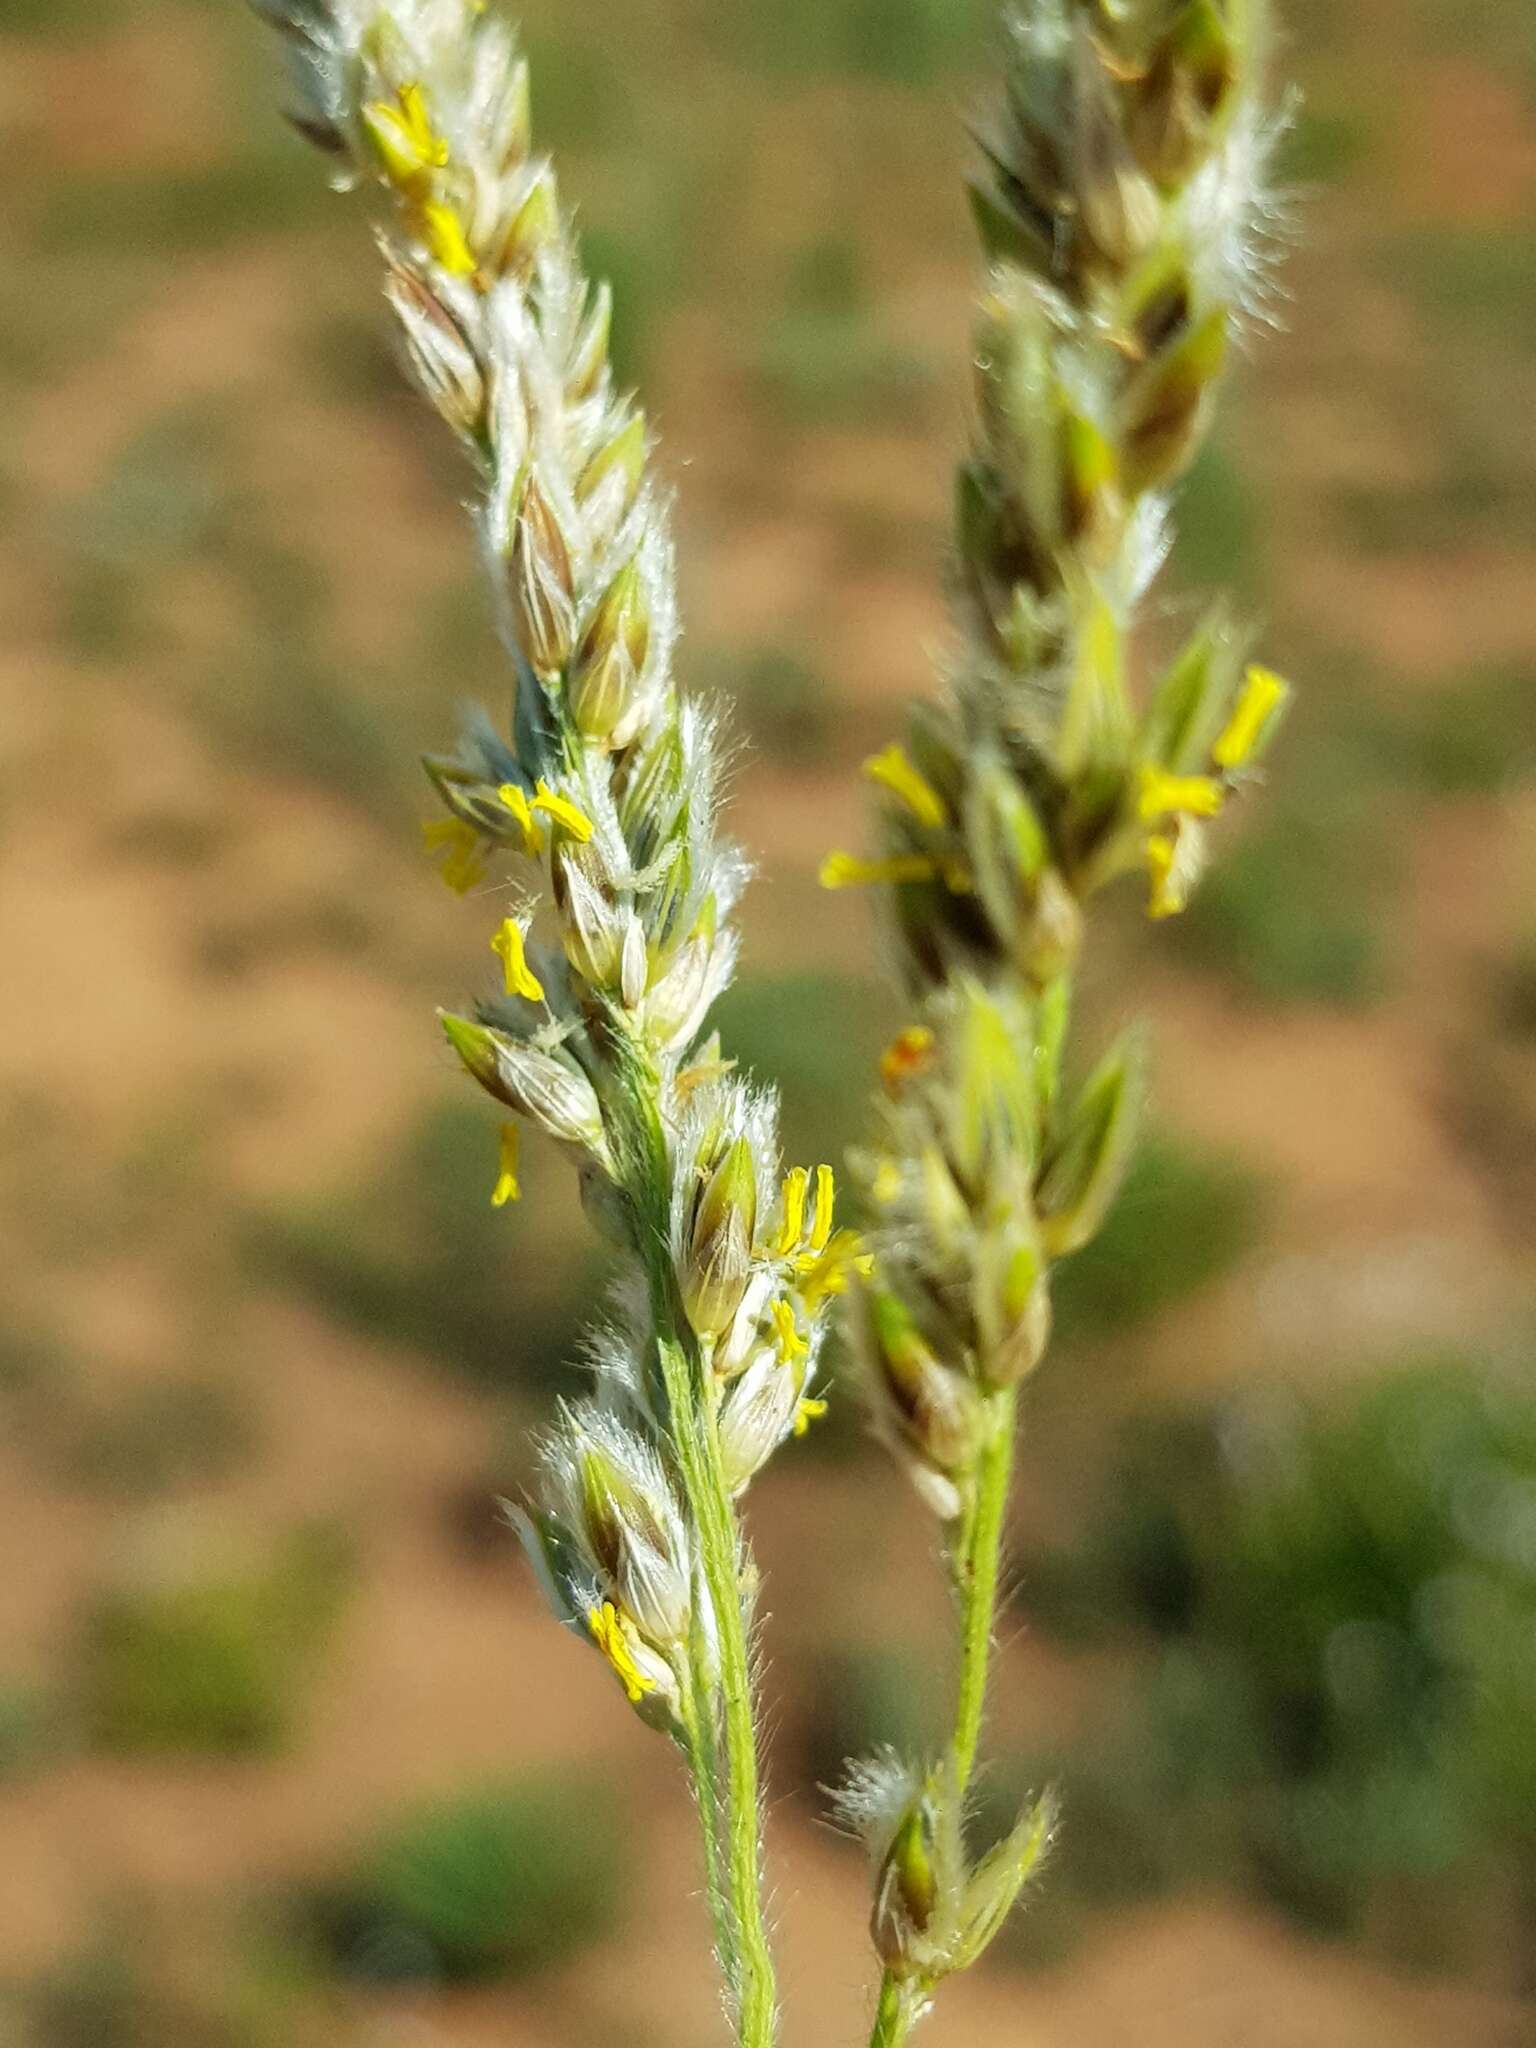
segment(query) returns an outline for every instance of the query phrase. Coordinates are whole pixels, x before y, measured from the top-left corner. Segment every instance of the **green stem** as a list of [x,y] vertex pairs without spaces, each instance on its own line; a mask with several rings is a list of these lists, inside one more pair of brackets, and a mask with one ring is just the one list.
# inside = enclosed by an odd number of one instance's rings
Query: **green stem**
[[615,1131],[635,1212],[635,1244],[648,1277],[670,1452],[676,1459],[715,1632],[711,1643],[696,1613],[691,1650],[697,1742],[688,1752],[701,1799],[707,1866],[722,1877],[727,1934],[716,1921],[722,1967],[736,1999],[739,2048],[772,2048],[775,2031],[775,1977],[762,1900],[760,1790],[739,1530],[721,1450],[711,1373],[678,1301],[675,1275],[667,1249],[672,1163],[658,1108],[658,1077],[640,1049],[625,1039],[617,1048],[626,1080]]
[[688,1682],[679,1701],[685,1751],[699,1809],[706,1868],[706,1890],[719,1958],[728,1979],[734,1983],[737,1974],[736,1929],[726,1880],[718,1778],[718,1759],[707,1695],[701,1712],[700,1661],[695,1647]]
[[750,1668],[735,1516],[725,1479],[713,1403],[697,1382],[701,1367],[671,1332],[661,1332],[658,1339],[675,1443],[716,1628],[717,1679],[724,1743],[724,1852],[726,1887],[735,1934],[734,1950],[739,1989],[738,2035],[742,2048],[770,2048],[774,2035],[775,1981],[762,1904],[760,1860],[760,1802]]
[[920,2003],[920,1996],[913,1987],[887,1970],[882,1979],[878,2007],[869,2048],[898,2048],[910,2032]]
[[[775,1975],[762,1904],[761,1807],[751,1664],[742,1591],[740,1544],[720,1441],[716,1406],[707,1399],[704,1405],[711,1497],[719,1510],[719,1527],[706,1542],[706,1567],[719,1618],[720,1678],[725,1721],[728,1789],[727,1840],[731,1887],[736,1902],[742,1949],[742,2040],[753,2048],[767,2048],[775,2033]],[[713,1548],[719,1568],[711,1574],[708,1552]]]
[[992,1431],[978,1462],[974,1502],[953,1562],[960,1609],[960,1664],[955,1727],[951,1743],[956,1798],[963,1799],[973,1773],[985,1709],[1005,1521],[1013,1463],[1017,1392],[1012,1388],[993,1397]]
[[[993,1396],[990,1433],[978,1461],[974,1494],[953,1550],[952,1569],[960,1612],[960,1657],[955,1724],[950,1743],[955,1798],[962,1803],[974,1772],[985,1710],[1006,1515],[1012,1472],[1018,1396],[1013,1388]],[[929,1987],[896,1977],[888,1969],[883,1976],[869,2048],[900,2048],[920,2015]]]

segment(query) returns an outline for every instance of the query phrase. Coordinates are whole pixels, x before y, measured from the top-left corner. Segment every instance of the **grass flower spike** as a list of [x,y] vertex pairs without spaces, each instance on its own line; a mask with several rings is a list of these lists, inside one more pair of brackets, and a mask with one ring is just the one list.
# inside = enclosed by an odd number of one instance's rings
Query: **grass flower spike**
[[874,2043],[895,2048],[946,1977],[977,1959],[1040,1864],[1054,1822],[1048,1801],[1030,1805],[987,1855],[973,1856],[965,1826],[981,1731],[1019,1391],[1050,1340],[1052,1267],[1097,1231],[1130,1160],[1144,1079],[1138,1039],[1114,1045],[1078,1088],[1063,1082],[1072,979],[1095,894],[1134,873],[1153,917],[1177,914],[1198,880],[1213,830],[1275,736],[1288,692],[1214,613],[1149,691],[1132,684],[1130,629],[1166,552],[1171,494],[1201,441],[1234,327],[1264,296],[1260,0],[1025,0],[1011,21],[1007,89],[972,195],[990,266],[977,343],[978,432],[958,480],[954,593],[959,639],[945,696],[863,766],[877,805],[877,844],[826,859],[824,884],[887,890],[910,1017],[881,1060],[880,1128],[861,1169],[879,1226],[870,1242],[838,1223],[832,1167],[780,1161],[775,1099],[738,1073],[707,1022],[734,969],[745,862],[717,833],[718,738],[673,675],[678,623],[667,499],[652,477],[646,419],[609,367],[610,293],[584,274],[550,164],[534,147],[528,74],[512,30],[486,0],[253,0],[283,41],[295,124],[374,205],[387,295],[415,381],[461,446],[474,478],[472,513],[510,671],[506,717],[476,712],[426,768],[442,810],[422,830],[444,884],[487,905],[483,1000],[441,1022],[456,1061],[503,1112],[486,1198],[501,1208],[535,1191],[544,1163],[521,1143],[530,1125],[571,1157],[589,1219],[624,1263],[606,1322],[589,1341],[593,1394],[563,1407],[544,1447],[541,1484],[516,1523],[554,1615],[603,1662],[627,1705],[682,1752],[697,1796],[716,1945],[740,2048],[770,2048],[777,2002],[763,1899],[750,1562],[736,1504],[769,1459],[823,1412],[817,1381],[831,1317],[844,1302],[883,1436],[942,1530],[961,1622],[955,1730],[942,1755],[857,1766],[844,1803],[876,1873],[871,1927],[882,1973]]
[[[982,131],[972,202],[989,265],[977,336],[977,434],[957,481],[954,593],[958,638],[943,703],[916,711],[908,737],[865,763],[878,795],[876,851],[828,858],[823,882],[887,886],[901,974],[916,1015],[882,1060],[880,1127],[865,1175],[880,1225],[850,1318],[879,1431],[942,1526],[961,1628],[954,1732],[943,1758],[855,1775],[853,1807],[877,1814],[875,1941],[885,1967],[874,2042],[901,2041],[943,1978],[978,1955],[1049,1838],[1047,1810],[1028,1809],[1010,1839],[1007,1882],[970,1916],[959,1902],[990,1866],[966,1867],[963,1820],[979,1747],[1020,1383],[1038,1366],[1049,1339],[1051,1265],[1090,1241],[1111,1204],[1134,1150],[1144,1062],[1134,1033],[1110,1051],[1075,1093],[1062,1084],[1072,982],[1094,896],[1121,876],[1139,873],[1152,918],[1182,910],[1207,858],[1212,825],[1254,772],[1285,711],[1288,688],[1270,670],[1245,666],[1235,631],[1218,610],[1148,691],[1133,687],[1130,645],[1138,609],[1167,552],[1174,490],[1201,442],[1234,330],[1262,304],[1268,206],[1262,181],[1273,129],[1257,96],[1265,39],[1258,0],[1023,0],[1011,19],[1003,109]],[[905,1789],[892,1819],[886,1795],[894,1774]]]
[[425,764],[446,813],[424,830],[451,889],[498,894],[490,947],[500,971],[474,1015],[443,1017],[447,1040],[469,1075],[507,1112],[491,1200],[503,1206],[526,1192],[520,1128],[530,1123],[573,1157],[589,1215],[630,1264],[614,1321],[594,1342],[598,1398],[566,1409],[546,1452],[543,1499],[519,1517],[524,1541],[557,1616],[604,1658],[633,1707],[684,1750],[698,1794],[718,1948],[742,2042],[769,2041],[776,2004],[761,1901],[759,1791],[749,1647],[751,1573],[732,1504],[774,1451],[820,1413],[814,1375],[831,1308],[862,1256],[852,1233],[835,1230],[831,1169],[781,1174],[773,1098],[736,1080],[704,1022],[735,967],[732,914],[747,871],[715,834],[716,744],[712,722],[678,693],[672,667],[677,621],[667,504],[649,475],[646,421],[609,369],[610,294],[584,277],[548,162],[533,150],[528,75],[509,26],[477,0],[255,0],[286,43],[296,125],[378,198],[386,287],[417,383],[464,447],[477,479],[473,513],[512,672],[512,714],[504,726],[476,712],[452,749]]

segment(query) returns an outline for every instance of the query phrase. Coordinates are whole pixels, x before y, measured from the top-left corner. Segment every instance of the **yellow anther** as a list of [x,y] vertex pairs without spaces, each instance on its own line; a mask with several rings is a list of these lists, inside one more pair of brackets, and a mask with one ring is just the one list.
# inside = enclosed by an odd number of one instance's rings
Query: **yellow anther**
[[591,840],[595,829],[592,821],[578,806],[551,789],[544,780],[540,778],[532,803],[532,810],[541,811],[580,843],[586,843]]
[[399,88],[396,104],[376,100],[362,108],[362,122],[388,178],[405,192],[419,193],[430,184],[430,174],[445,167],[450,159],[447,142],[433,131],[422,88],[411,82]]
[[797,1405],[793,1426],[793,1435],[797,1438],[803,1437],[812,1423],[828,1413],[828,1402],[823,1398],[803,1397]]
[[492,1195],[492,1206],[499,1208],[521,1200],[521,1190],[518,1175],[520,1148],[520,1128],[512,1123],[502,1123],[500,1130],[499,1173]]
[[1181,813],[1198,817],[1213,817],[1219,813],[1225,800],[1225,792],[1214,778],[1206,776],[1177,776],[1148,764],[1142,767],[1138,797],[1139,813],[1143,821],[1153,822],[1165,816]]
[[810,1251],[820,1255],[825,1249],[831,1235],[834,1217],[836,1188],[833,1168],[824,1164],[817,1167],[816,1175],[813,1218],[808,1243]]
[[796,1283],[806,1310],[813,1312],[823,1299],[844,1293],[850,1272],[869,1278],[873,1272],[873,1258],[862,1250],[862,1240],[855,1230],[845,1228],[836,1232],[820,1256],[806,1259]]
[[907,855],[868,860],[843,852],[832,852],[822,863],[819,878],[821,887],[830,890],[887,883],[921,882],[934,879],[937,869],[933,860],[925,855]]
[[1155,835],[1147,840],[1146,855],[1150,884],[1148,911],[1152,919],[1162,919],[1181,913],[1187,905],[1187,890],[1177,874],[1177,843],[1170,835]]
[[516,784],[502,784],[498,791],[499,800],[512,814],[524,835],[524,850],[531,855],[537,855],[543,851],[546,841],[544,829],[534,816],[530,801],[525,792]]
[[796,1167],[785,1178],[782,1197],[784,1216],[782,1228],[773,1248],[774,1256],[781,1258],[789,1256],[798,1245],[803,1232],[807,1203],[809,1176],[805,1168]]
[[501,958],[504,964],[506,993],[537,1002],[543,1000],[545,993],[544,987],[527,963],[524,933],[516,921],[508,917],[491,940],[491,950]]
[[630,1702],[637,1704],[655,1688],[654,1684],[639,1668],[624,1632],[621,1620],[613,1604],[605,1601],[602,1605],[588,1610],[587,1623],[595,1642],[623,1684]]
[[1227,724],[1212,746],[1212,760],[1217,767],[1225,771],[1235,770],[1246,763],[1264,737],[1274,715],[1285,703],[1290,694],[1289,686],[1275,672],[1254,665],[1248,669],[1244,684]]
[[884,787],[899,799],[921,824],[931,829],[942,827],[947,822],[948,810],[941,796],[916,768],[900,745],[892,743],[881,752],[863,761],[863,772],[868,779]]
[[935,1034],[927,1026],[913,1026],[902,1031],[885,1050],[880,1059],[880,1071],[883,1083],[890,1093],[897,1093],[904,1084],[926,1070],[932,1064],[936,1046]]
[[423,236],[432,255],[441,268],[454,276],[473,277],[478,267],[476,258],[469,244],[463,223],[457,211],[450,205],[434,201],[423,205],[421,209]]
[[480,837],[466,821],[455,818],[426,820],[421,827],[423,842],[429,852],[449,850],[440,872],[445,883],[457,893],[463,895],[484,880],[488,871],[480,853]]
[[423,90],[418,83],[410,82],[399,88],[398,98],[402,124],[406,133],[419,150],[424,160],[438,168],[446,166],[449,156],[448,145],[444,139],[436,135],[432,127]]
[[773,1302],[770,1312],[782,1355],[787,1361],[807,1356],[809,1348],[807,1340],[801,1333],[789,1303],[781,1298]]
[[888,1207],[900,1198],[904,1184],[904,1179],[900,1168],[894,1159],[887,1157],[881,1160],[874,1175],[871,1190],[873,1199],[879,1206]]

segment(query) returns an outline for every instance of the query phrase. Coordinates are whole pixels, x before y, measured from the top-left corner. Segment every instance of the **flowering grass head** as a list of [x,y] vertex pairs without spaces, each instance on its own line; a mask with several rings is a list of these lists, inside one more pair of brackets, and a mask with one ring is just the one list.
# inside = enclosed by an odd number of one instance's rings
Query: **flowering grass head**
[[955,1728],[940,1756],[861,1766],[844,1801],[876,1872],[871,1930],[883,1970],[873,2048],[896,2048],[941,1981],[980,1956],[1040,1863],[1054,1823],[1049,1801],[1028,1807],[993,1850],[973,1857],[964,1828],[982,1724],[1019,1391],[1050,1339],[1052,1266],[1093,1238],[1127,1170],[1144,1083],[1139,1039],[1122,1038],[1077,1087],[1066,1082],[1071,986],[1099,890],[1136,873],[1154,919],[1183,909],[1228,804],[1254,779],[1289,692],[1217,610],[1150,688],[1137,675],[1131,628],[1168,549],[1177,485],[1202,442],[1236,327],[1263,306],[1268,122],[1257,89],[1264,39],[1260,0],[1023,0],[1009,20],[1005,93],[979,140],[971,198],[988,265],[976,336],[976,433],[957,477],[952,592],[956,628],[942,695],[864,765],[876,798],[873,848],[827,856],[825,885],[882,887],[910,1018],[883,1054],[877,1131],[857,1166],[877,1225],[867,1241],[838,1220],[833,1167],[781,1162],[775,1099],[737,1072],[707,1020],[734,972],[745,862],[717,833],[719,747],[714,722],[679,691],[673,546],[644,414],[611,371],[611,294],[585,275],[551,165],[534,144],[528,73],[512,29],[485,0],[254,0],[285,40],[296,124],[375,205],[389,299],[416,383],[462,447],[474,479],[472,516],[509,665],[507,715],[474,712],[426,769],[442,810],[423,829],[444,884],[488,905],[481,1000],[441,1021],[450,1051],[500,1111],[491,1202],[522,1198],[528,1125],[573,1159],[587,1215],[622,1260],[610,1318],[590,1342],[593,1394],[562,1409],[518,1529],[556,1616],[600,1655],[630,1705],[684,1752],[698,1800],[715,1939],[741,2048],[770,2048],[777,2008],[763,1902],[751,1629],[754,1574],[735,1504],[770,1458],[817,1419],[828,1324],[844,1301],[878,1428],[941,1527],[961,1625]]

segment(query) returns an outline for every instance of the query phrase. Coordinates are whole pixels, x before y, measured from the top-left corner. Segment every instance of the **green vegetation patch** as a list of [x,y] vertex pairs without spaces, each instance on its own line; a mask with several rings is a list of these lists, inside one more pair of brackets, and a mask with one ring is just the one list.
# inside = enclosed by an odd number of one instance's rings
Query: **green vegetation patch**
[[915,1662],[909,1645],[885,1644],[838,1648],[815,1659],[802,1681],[799,1693],[811,1704],[803,1729],[800,1780],[807,1797],[818,1800],[844,1778],[849,1760],[867,1757],[887,1745],[905,1756],[935,1755],[942,1744],[947,1703],[945,1673],[940,1664]]
[[1341,800],[1291,790],[1254,828],[1220,847],[1187,912],[1170,926],[1171,943],[1187,959],[1232,979],[1243,992],[1269,1003],[1315,1003],[1355,1008],[1375,1001],[1387,986],[1391,862],[1369,802],[1356,799],[1353,812]]
[[796,766],[823,756],[835,724],[833,693],[827,681],[791,651],[769,645],[732,655],[718,654],[706,664],[706,683],[729,709],[733,728],[742,727],[748,738],[774,759]]
[[458,1982],[525,1977],[577,1955],[612,1930],[630,1879],[621,1846],[624,1833],[613,1825],[611,1788],[595,1789],[586,1773],[579,1780],[539,1777],[457,1793],[414,1809],[380,1833],[349,1871],[309,1901],[304,1916],[345,1973],[373,1982]]
[[32,1775],[55,1757],[62,1742],[58,1703],[42,1687],[0,1678],[0,1785]]
[[1532,230],[1528,222],[1515,225],[1449,226],[1422,224],[1387,239],[1381,247],[1380,268],[1449,338],[1494,338],[1527,353],[1536,345],[1536,263],[1532,259]]
[[[263,1276],[309,1299],[338,1322],[366,1336],[405,1347],[479,1384],[506,1392],[570,1391],[569,1365],[602,1284],[592,1267],[538,1253],[530,1246],[528,1211],[492,1208],[489,1198],[495,1157],[495,1125],[471,1102],[448,1102],[428,1113],[391,1156],[391,1172],[319,1203],[253,1218],[247,1232],[249,1254]],[[563,1174],[563,1163],[541,1154],[536,1171]]]
[[1324,108],[1304,103],[1294,116],[1279,146],[1277,174],[1281,186],[1332,184],[1344,180],[1369,158],[1377,142],[1379,110],[1348,106]]
[[121,15],[119,0],[6,0],[3,26],[6,34],[15,37],[54,40],[79,40],[95,35],[119,22]]
[[340,1611],[351,1577],[348,1553],[331,1528],[299,1530],[266,1566],[229,1570],[188,1568],[131,1582],[97,1594],[84,1617],[79,1660],[79,1693],[85,1732],[101,1747],[121,1753],[166,1752],[259,1755],[281,1748],[291,1735],[301,1686]]
[[807,245],[793,260],[783,286],[754,338],[752,365],[758,380],[781,411],[800,424],[837,425],[911,415],[924,401],[931,384],[930,368],[916,352],[891,339],[883,330],[854,246],[841,237]]
[[1367,698],[1356,694],[1336,724],[1340,739],[1357,752],[1363,769],[1408,791],[1447,799],[1498,794],[1536,775],[1536,675],[1527,664],[1482,665],[1443,682],[1399,692],[1389,706],[1379,692]]
[[[1074,1822],[1056,1879],[1100,1898],[1187,1882],[1240,1884],[1328,1931],[1374,1934],[1419,1962],[1449,1961],[1536,1882],[1536,1474],[1536,1406],[1527,1375],[1496,1375],[1478,1361],[1453,1360],[1399,1374],[1310,1411],[1291,1396],[1253,1397],[1205,1414],[1142,1419],[1128,1438],[1074,1551],[1026,1564],[1023,1596],[1039,1624],[1076,1641],[1118,1642],[1137,1661],[1116,1689],[1125,1706],[1094,1733],[1081,1764],[1092,1812],[1077,1816],[1078,1757],[1058,1760]],[[1123,1845],[1103,1869],[1103,1840]]]
[[310,225],[335,209],[335,198],[321,169],[297,138],[286,138],[279,129],[271,145],[193,168],[169,170],[116,169],[110,174],[76,173],[53,180],[33,220],[32,242],[39,253],[84,259],[99,251],[158,260],[207,251]]
[[1259,601],[1263,584],[1263,528],[1255,492],[1247,474],[1233,454],[1220,442],[1207,442],[1178,491],[1175,513],[1177,544],[1169,565],[1181,583],[1205,592],[1218,587],[1233,591],[1250,603]]
[[735,54],[755,69],[786,78],[847,75],[881,79],[905,85],[923,85],[979,56],[993,11],[979,0],[844,0],[832,7],[823,0],[783,0],[775,9],[748,7],[723,10],[723,24]]
[[876,1084],[879,1053],[902,1021],[896,996],[878,984],[830,974],[800,973],[774,977],[748,977],[729,991],[714,1014],[726,1049],[741,1069],[781,1088],[783,1097],[783,1143],[787,1161],[809,1164],[826,1161],[838,1168],[846,1148],[868,1132],[868,1101]]
[[1108,1220],[1097,1237],[1059,1268],[1054,1285],[1057,1332],[1062,1339],[1110,1337],[1128,1332],[1222,1278],[1242,1261],[1261,1237],[1270,1193],[1266,1181],[1250,1167],[1225,1155],[1200,1151],[1167,1136],[1155,1135],[1143,1142]]
[[[72,1946],[22,1988],[14,2003],[24,2030],[3,2037],[25,2048],[311,2048],[335,2039],[335,2021],[320,2004],[312,2024],[297,2004],[304,1992],[317,1989],[301,1955],[244,1937],[231,1943],[222,1927],[210,1938],[200,1925],[189,1940],[187,1907],[178,1899],[172,1926],[153,1900],[139,1894],[115,1901]],[[0,2026],[10,2015],[10,2004],[0,2007]]]
[[117,1498],[140,1499],[221,1480],[242,1468],[255,1451],[258,1433],[251,1407],[242,1388],[226,1376],[199,1371],[157,1377],[117,1393],[105,1394],[74,1372],[54,1382],[46,1401],[34,1399],[28,1408],[29,1438],[53,1469],[77,1487]]
[[1496,1015],[1501,1028],[1511,1037],[1523,1042],[1536,1044],[1536,931],[1523,937],[1497,971],[1495,978]]

